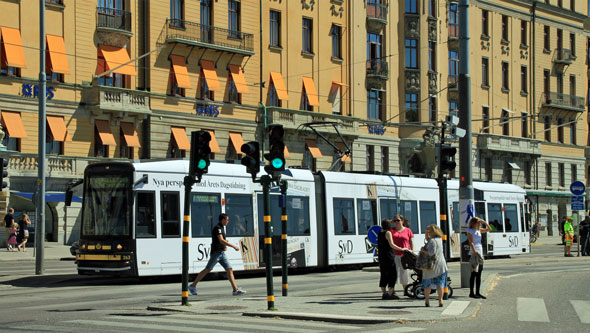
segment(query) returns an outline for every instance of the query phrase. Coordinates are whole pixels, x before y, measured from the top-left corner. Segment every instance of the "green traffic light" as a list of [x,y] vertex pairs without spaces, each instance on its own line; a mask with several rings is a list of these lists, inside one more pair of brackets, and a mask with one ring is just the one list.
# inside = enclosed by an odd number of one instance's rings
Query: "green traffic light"
[[273,168],[278,169],[282,168],[283,167],[283,163],[282,159],[278,158],[274,158],[276,159],[273,159],[271,163],[272,163]]
[[203,159],[201,159],[199,160],[197,165],[198,169],[205,169],[207,166],[207,164],[205,160]]

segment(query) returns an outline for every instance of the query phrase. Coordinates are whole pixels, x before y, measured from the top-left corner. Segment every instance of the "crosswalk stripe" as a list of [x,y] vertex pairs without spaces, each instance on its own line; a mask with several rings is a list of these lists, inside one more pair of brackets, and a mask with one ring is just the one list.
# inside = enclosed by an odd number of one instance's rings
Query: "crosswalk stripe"
[[48,332],[46,331],[53,332],[72,332],[72,333],[80,331],[79,327],[52,326],[42,325],[27,325],[25,326],[21,326],[14,328],[12,328],[16,331],[28,331],[28,330],[36,332],[44,332],[42,331]]
[[470,301],[452,301],[448,306],[441,314],[441,315],[448,316],[456,316],[462,314],[467,307],[470,303]]
[[364,332],[371,333],[401,333],[412,332],[425,331],[426,329],[427,328],[411,327],[396,327],[394,328],[390,328],[381,330],[373,331],[368,331],[364,329],[363,330]]
[[550,322],[544,300],[540,298],[527,298],[517,297],[517,307],[518,319],[519,321],[538,322]]
[[[125,328],[146,329],[164,331],[172,331],[191,332],[195,332],[195,328],[193,327],[174,326],[166,325],[156,325],[135,323],[113,322],[109,321],[91,320],[72,320],[68,321],[65,321],[65,323],[81,324],[86,325],[91,325],[104,327],[111,326],[109,327]],[[218,333],[226,333],[228,330],[218,330],[210,328],[207,328],[207,332]]]
[[583,323],[590,323],[590,301],[574,300],[570,300],[570,301],[576,312],[582,324]]

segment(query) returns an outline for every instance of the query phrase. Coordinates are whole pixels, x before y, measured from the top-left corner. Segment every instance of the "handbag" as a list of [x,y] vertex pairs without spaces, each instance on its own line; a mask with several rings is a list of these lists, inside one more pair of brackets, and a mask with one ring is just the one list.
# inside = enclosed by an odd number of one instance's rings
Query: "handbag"
[[430,270],[434,268],[434,265],[437,258],[436,254],[430,255],[422,246],[422,248],[419,253],[418,257],[416,261],[416,268],[423,270]]

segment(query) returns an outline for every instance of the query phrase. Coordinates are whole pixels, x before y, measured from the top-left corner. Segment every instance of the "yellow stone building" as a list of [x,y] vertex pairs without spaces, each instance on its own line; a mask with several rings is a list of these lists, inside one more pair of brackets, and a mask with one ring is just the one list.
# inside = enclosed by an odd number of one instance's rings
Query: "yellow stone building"
[[[101,0],[94,1],[46,0],[46,5],[47,105],[47,193],[62,193],[69,182],[82,177],[85,165],[107,159],[134,160],[188,158],[190,131],[207,129],[212,135],[212,159],[237,162],[243,141],[266,141],[265,126],[272,123],[285,126],[288,166],[320,170],[371,171],[432,176],[436,174],[435,143],[436,132],[447,115],[458,108],[459,20],[458,2],[445,0],[312,0],[290,1],[268,0],[163,0],[157,1]],[[559,216],[570,214],[568,185],[574,180],[586,180],[587,152],[588,30],[587,4],[580,1],[471,0],[469,10],[474,179],[514,183],[528,190],[534,217],[554,230]],[[9,206],[34,217],[35,207],[30,197],[35,190],[38,131],[39,20],[38,0],[0,0],[0,115],[6,150],[0,156],[9,159],[9,190],[2,191],[2,211]],[[77,238],[79,203],[66,209],[57,194],[49,202],[45,220],[48,240],[69,243]]]

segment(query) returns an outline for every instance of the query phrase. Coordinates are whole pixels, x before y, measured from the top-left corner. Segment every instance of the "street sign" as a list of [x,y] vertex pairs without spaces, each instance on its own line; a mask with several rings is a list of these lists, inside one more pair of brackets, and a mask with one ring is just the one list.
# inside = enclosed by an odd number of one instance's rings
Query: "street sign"
[[576,195],[571,197],[571,209],[574,210],[585,210],[584,203],[584,196],[580,196]]
[[583,182],[579,181],[574,181],[576,182],[571,183],[570,188],[571,193],[577,196],[583,195],[585,192],[585,186]]
[[375,225],[370,228],[368,232],[368,240],[373,244],[377,244],[378,242],[378,234],[381,230],[382,229],[381,226]]

